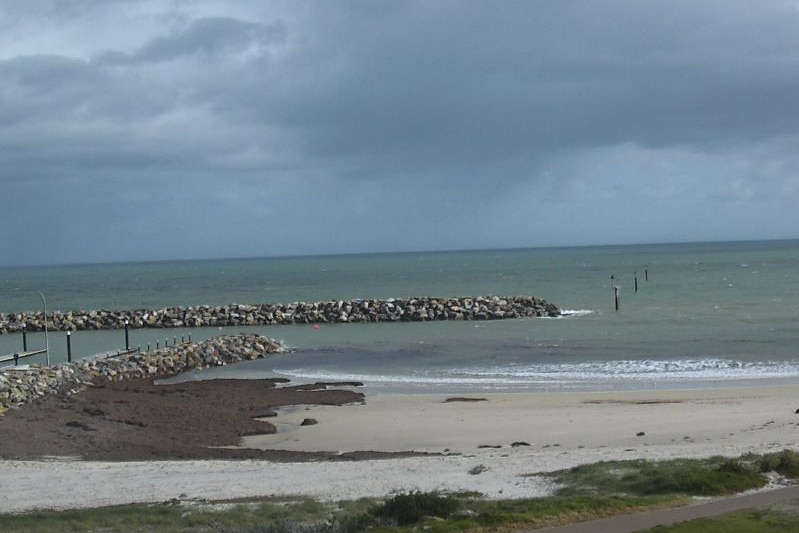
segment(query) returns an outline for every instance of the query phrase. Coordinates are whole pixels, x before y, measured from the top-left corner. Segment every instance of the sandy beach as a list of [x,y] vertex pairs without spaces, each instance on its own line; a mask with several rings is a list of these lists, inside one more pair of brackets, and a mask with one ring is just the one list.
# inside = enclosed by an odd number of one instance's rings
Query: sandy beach
[[707,446],[716,453],[729,454],[772,446],[792,446],[799,436],[798,391],[793,387],[764,387],[760,388],[581,393],[523,393],[457,396],[440,395],[388,395],[369,397],[364,404],[339,407],[314,407],[312,411],[319,424],[309,427],[297,427],[310,414],[304,409],[290,409],[269,420],[279,428],[277,434],[245,437],[242,442],[244,447],[311,452],[322,451],[343,453],[363,450],[474,454],[483,449],[505,450],[524,447],[527,453],[561,452],[576,453],[581,450],[606,450],[611,458],[653,449],[667,457],[678,456],[685,451]]
[[[684,457],[733,456],[798,447],[799,439],[799,400],[795,386],[767,386],[746,388],[588,393],[579,392],[453,396],[433,395],[367,395],[364,404],[291,406],[276,409],[277,416],[268,418],[278,431],[274,434],[243,436],[238,447],[304,454],[327,452],[304,462],[253,460],[126,461],[103,462],[60,458],[0,461],[0,491],[9,496],[0,502],[0,512],[17,512],[37,508],[68,508],[168,500],[311,496],[324,500],[351,499],[413,490],[476,491],[492,498],[534,497],[547,494],[553,487],[535,474],[602,460],[644,458],[657,460]],[[374,459],[360,452],[423,452],[436,455]],[[313,425],[300,425],[308,417],[318,422]],[[329,460],[350,452],[348,460]]]

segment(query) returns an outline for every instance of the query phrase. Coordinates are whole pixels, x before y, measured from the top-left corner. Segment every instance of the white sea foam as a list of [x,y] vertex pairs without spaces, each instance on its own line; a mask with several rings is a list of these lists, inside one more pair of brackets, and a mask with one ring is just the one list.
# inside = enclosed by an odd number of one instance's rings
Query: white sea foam
[[572,310],[568,310],[564,309],[561,316],[564,317],[576,317],[588,315],[594,313],[594,311],[589,309]]
[[728,359],[708,358],[703,359],[669,360],[620,360],[554,364],[524,364],[493,366],[481,366],[419,371],[404,373],[371,373],[323,370],[311,368],[282,369],[275,372],[294,378],[313,380],[340,381],[359,381],[370,384],[440,385],[491,386],[501,387],[509,385],[523,388],[527,386],[533,388],[543,385],[605,383],[648,383],[653,381],[678,382],[721,381],[799,377],[799,363],[782,361],[746,362]]

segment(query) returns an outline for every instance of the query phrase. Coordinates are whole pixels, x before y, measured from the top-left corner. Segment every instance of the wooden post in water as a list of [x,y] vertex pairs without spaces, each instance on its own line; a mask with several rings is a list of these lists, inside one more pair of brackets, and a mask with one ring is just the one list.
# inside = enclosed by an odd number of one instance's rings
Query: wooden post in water
[[619,288],[618,286],[614,286],[614,292],[615,310],[618,311],[619,309]]
[[67,362],[72,362],[72,358],[71,337],[71,332],[69,329],[66,333],[67,349]]
[[645,265],[645,281],[648,281],[648,267],[649,266]]
[[638,283],[637,272],[635,272],[634,275],[634,288],[636,294],[638,291]]
[[124,323],[125,327],[125,349],[126,351],[130,351],[129,337],[129,320],[126,319]]

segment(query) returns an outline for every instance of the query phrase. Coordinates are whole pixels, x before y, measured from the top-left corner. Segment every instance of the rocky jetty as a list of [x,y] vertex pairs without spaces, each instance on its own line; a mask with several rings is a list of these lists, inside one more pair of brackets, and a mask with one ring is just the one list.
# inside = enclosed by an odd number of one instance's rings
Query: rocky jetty
[[245,360],[259,359],[271,354],[284,353],[285,349],[279,342],[259,335],[243,334],[212,338],[200,344],[189,342],[147,353],[132,353],[110,358],[96,358],[49,367],[35,366],[24,369],[10,367],[0,372],[0,413],[9,408],[37,401],[46,395],[62,390],[72,394],[86,387],[109,381],[120,381],[138,378],[171,376],[186,370],[220,366]]
[[[343,323],[387,322],[451,320],[487,320],[532,317],[558,316],[562,313],[556,306],[534,296],[488,297],[472,297],[448,298],[419,297],[403,299],[367,300],[345,300],[276,304],[176,307],[156,310],[100,311],[56,311],[48,314],[48,326],[51,331],[104,330],[124,329],[126,321],[133,328],[168,328]],[[19,333],[25,324],[28,331],[44,331],[44,314],[40,311],[0,314],[0,334]]]

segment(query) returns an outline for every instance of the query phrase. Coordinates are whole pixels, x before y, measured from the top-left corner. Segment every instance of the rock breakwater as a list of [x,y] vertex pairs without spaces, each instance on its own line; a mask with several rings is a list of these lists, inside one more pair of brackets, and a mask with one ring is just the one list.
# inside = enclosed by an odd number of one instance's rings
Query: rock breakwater
[[107,381],[121,381],[139,378],[172,376],[187,370],[220,366],[245,360],[251,360],[285,352],[284,346],[277,341],[259,335],[241,334],[213,338],[201,343],[187,342],[148,353],[132,353],[110,358],[98,358],[63,364],[51,367],[32,366],[26,369],[11,367],[0,372],[0,413],[6,409],[37,401],[47,395],[63,390],[73,393],[87,387]]
[[[488,320],[533,317],[558,316],[562,313],[555,305],[534,296],[486,297],[471,297],[447,298],[422,297],[402,299],[337,300],[305,303],[273,304],[182,307],[174,307],[155,310],[100,311],[57,311],[48,313],[48,326],[51,331],[105,330],[124,329],[126,321],[133,328],[168,328],[343,323],[455,320]],[[0,334],[19,333],[25,324],[28,331],[43,331],[45,322],[43,312],[0,313]]]

